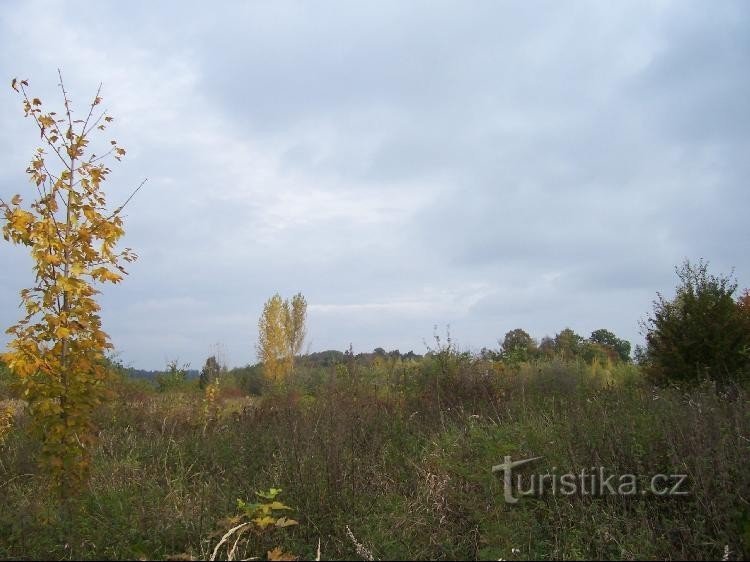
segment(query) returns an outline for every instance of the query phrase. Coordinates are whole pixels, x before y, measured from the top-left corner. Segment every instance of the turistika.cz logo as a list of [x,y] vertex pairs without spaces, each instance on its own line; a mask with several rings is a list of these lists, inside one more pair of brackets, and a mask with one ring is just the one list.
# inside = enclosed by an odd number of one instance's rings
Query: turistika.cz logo
[[516,471],[514,480],[514,470],[544,457],[536,457],[515,461],[505,455],[503,463],[492,467],[492,473],[503,472],[504,498],[507,503],[514,504],[518,502],[520,497],[552,495],[571,496],[575,495],[588,496],[604,496],[608,495],[631,496],[644,495],[667,496],[684,496],[689,494],[687,487],[687,474],[656,474],[650,477],[642,477],[632,474],[616,474],[603,467],[584,468],[579,472],[558,473],[556,467],[549,473],[524,475]]

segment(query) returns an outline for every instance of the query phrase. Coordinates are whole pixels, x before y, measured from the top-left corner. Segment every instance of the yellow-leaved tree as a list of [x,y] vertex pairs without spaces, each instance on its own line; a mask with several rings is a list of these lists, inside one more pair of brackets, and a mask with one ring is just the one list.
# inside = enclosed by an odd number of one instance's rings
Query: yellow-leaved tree
[[259,338],[257,347],[258,358],[263,364],[264,374],[266,378],[273,382],[281,382],[291,373],[294,367],[294,358],[301,351],[306,334],[306,317],[307,303],[305,297],[300,293],[293,296],[291,301],[285,300],[277,293],[266,302],[258,324]]
[[306,335],[306,325],[307,303],[305,298],[300,292],[292,297],[291,304],[286,300],[284,309],[285,315],[285,320],[284,325],[288,350],[289,360],[293,369],[295,356],[301,352]]
[[113,139],[101,154],[90,153],[89,142],[92,133],[103,131],[113,119],[104,111],[99,111],[101,86],[79,120],[58,71],[63,102],[62,113],[47,111],[39,99],[28,94],[28,81],[13,79],[11,86],[21,96],[25,116],[33,119],[45,147],[36,149],[27,171],[32,189],[31,204],[24,205],[22,195],[16,195],[7,203],[0,198],[4,240],[28,247],[34,262],[35,283],[21,292],[24,317],[7,331],[13,338],[2,358],[16,377],[31,415],[33,431],[42,442],[41,461],[49,470],[63,498],[68,497],[84,482],[88,472],[95,435],[92,416],[95,408],[107,397],[105,351],[112,346],[101,326],[95,284],[107,282],[118,283],[125,272],[121,262],[131,262],[137,257],[130,249],[115,251],[115,245],[124,233],[121,215],[123,208],[143,184],[119,207],[111,211],[107,209],[102,184],[111,172],[106,163],[111,156],[119,161],[126,152]]

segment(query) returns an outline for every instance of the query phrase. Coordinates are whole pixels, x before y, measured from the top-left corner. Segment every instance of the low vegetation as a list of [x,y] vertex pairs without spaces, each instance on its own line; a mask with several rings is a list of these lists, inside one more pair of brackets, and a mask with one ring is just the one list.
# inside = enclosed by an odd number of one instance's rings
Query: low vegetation
[[[241,557],[286,553],[315,559],[319,541],[323,558],[358,558],[357,543],[378,558],[550,559],[555,558],[692,559],[748,556],[750,545],[750,484],[745,466],[750,455],[750,406],[747,390],[741,386],[720,389],[711,381],[691,387],[656,387],[643,376],[639,366],[624,362],[553,359],[514,363],[474,356],[445,343],[418,360],[378,354],[345,357],[329,366],[305,365],[304,356],[286,386],[275,385],[258,396],[247,394],[245,370],[221,374],[215,410],[207,417],[198,377],[165,388],[120,373],[111,384],[121,397],[96,412],[100,433],[93,455],[90,481],[69,521],[55,505],[51,478],[31,460],[39,445],[27,436],[28,419],[20,412],[0,448],[0,558],[208,558],[225,533],[245,520],[238,505],[256,503],[258,491],[281,488],[288,517],[299,523],[267,533],[244,534]],[[502,479],[490,470],[507,455],[517,458],[540,456],[539,470],[575,471],[600,465],[622,474],[687,474],[687,497],[548,496],[523,498],[515,506],[504,503]]]

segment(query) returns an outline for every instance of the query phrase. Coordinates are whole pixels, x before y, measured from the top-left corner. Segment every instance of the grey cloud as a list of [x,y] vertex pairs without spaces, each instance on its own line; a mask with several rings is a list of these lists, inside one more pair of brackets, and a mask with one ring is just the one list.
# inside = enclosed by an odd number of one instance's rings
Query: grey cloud
[[699,4],[691,4],[672,11],[674,17],[664,23],[663,47],[635,84],[633,93],[641,98],[649,111],[649,117],[664,127],[674,141],[687,144],[697,142],[747,142],[747,131],[750,120],[750,108],[747,103],[750,87],[746,70],[750,62],[750,37],[747,32],[750,21],[750,10],[745,2],[728,2],[713,6],[709,11]]
[[[104,79],[105,97],[120,114],[113,132],[129,149],[128,159],[115,168],[110,187],[113,201],[120,201],[145,175],[151,180],[128,210],[126,243],[141,255],[124,284],[104,290],[103,321],[126,362],[154,369],[173,356],[197,365],[217,341],[223,342],[233,365],[253,360],[257,318],[264,300],[278,290],[285,296],[301,290],[310,302],[311,348],[333,347],[423,349],[435,325],[450,324],[455,339],[467,347],[493,346],[507,330],[522,326],[539,338],[569,325],[585,335],[602,326],[637,341],[639,318],[649,310],[656,290],[668,292],[674,283],[673,266],[686,257],[707,257],[719,272],[735,267],[741,281],[750,275],[744,211],[748,206],[748,38],[750,10],[743,1],[711,5],[680,2],[611,4],[403,2],[355,3],[183,3],[179,10],[144,2],[102,6],[97,14],[61,3],[13,4],[2,21],[0,64],[30,78],[43,99],[55,99],[55,66],[62,66],[77,100]],[[24,187],[23,171],[36,139],[9,94],[0,98],[0,114],[8,133],[0,136],[0,196]],[[9,325],[17,316],[17,291],[30,280],[23,250],[0,244],[0,324]],[[67,40],[56,49],[41,38],[51,29]],[[40,14],[34,29],[24,28],[25,12]]]

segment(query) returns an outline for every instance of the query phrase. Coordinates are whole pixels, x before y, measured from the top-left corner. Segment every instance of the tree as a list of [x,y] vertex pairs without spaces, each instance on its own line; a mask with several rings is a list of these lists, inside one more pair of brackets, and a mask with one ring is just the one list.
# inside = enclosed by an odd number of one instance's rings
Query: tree
[[291,304],[286,300],[284,304],[285,318],[285,329],[288,347],[289,360],[293,369],[295,355],[299,354],[302,348],[306,334],[306,323],[307,303],[305,298],[302,293],[298,293],[292,297]]
[[570,328],[565,328],[555,336],[554,343],[555,352],[561,356],[564,359],[568,360],[577,357],[581,352],[584,339]]
[[619,359],[625,362],[630,361],[630,357],[631,345],[629,341],[618,338],[615,334],[608,330],[602,329],[593,331],[589,339],[590,342],[603,346],[614,351]]
[[[744,327],[744,333],[750,334],[750,289],[745,289],[738,299],[737,304],[741,323]],[[741,353],[748,359],[748,363],[750,364],[750,335],[745,340],[744,344],[742,347]]]
[[62,114],[44,110],[42,101],[27,94],[28,81],[13,79],[11,86],[21,97],[25,115],[33,120],[46,147],[37,149],[26,171],[34,190],[34,201],[24,207],[21,195],[15,195],[8,204],[0,198],[4,240],[28,248],[34,261],[35,285],[20,292],[25,316],[7,331],[14,337],[2,359],[17,377],[32,418],[32,428],[43,444],[41,459],[50,470],[64,498],[83,482],[88,471],[95,434],[92,412],[107,396],[104,350],[112,347],[102,327],[95,296],[97,283],[119,283],[125,271],[121,263],[133,261],[137,256],[129,249],[116,253],[115,246],[124,233],[121,212],[130,199],[112,211],[108,210],[102,184],[111,172],[105,163],[111,156],[119,161],[126,152],[114,140],[100,156],[88,151],[92,133],[105,130],[113,118],[105,112],[99,112],[101,86],[81,119],[77,119],[60,75],[60,86],[64,107]]
[[541,340],[539,347],[539,352],[545,359],[549,359],[553,357],[555,352],[555,340],[548,336],[544,336]]
[[259,360],[263,363],[265,376],[272,381],[279,382],[286,378],[293,369],[295,356],[299,353],[303,345],[306,334],[306,316],[307,302],[301,293],[295,294],[291,301],[282,299],[278,292],[265,303],[263,312],[259,321],[259,340],[257,345]]
[[742,294],[738,297],[737,301],[737,305],[739,309],[741,316],[747,319],[750,319],[750,289],[745,289]]
[[521,328],[507,332],[501,345],[501,354],[504,359],[511,362],[522,362],[529,361],[537,352],[537,345],[535,340],[525,331]]
[[676,270],[679,281],[674,299],[669,300],[659,293],[654,304],[653,314],[643,323],[647,345],[645,361],[647,373],[658,382],[672,381],[697,382],[706,378],[725,383],[747,376],[750,365],[747,350],[750,343],[750,331],[741,298],[738,304],[733,297],[738,284],[728,276],[708,274],[708,263],[701,259],[696,265],[686,260]]
[[264,373],[267,379],[276,382],[282,381],[290,369],[288,362],[288,343],[285,331],[285,324],[286,316],[284,302],[278,292],[266,302],[258,324],[259,338],[257,349],[259,361],[263,363]]
[[579,357],[582,357],[585,362],[591,364],[596,361],[600,363],[605,363],[608,361],[618,361],[619,357],[616,351],[608,346],[603,345],[592,341],[589,339],[582,342],[579,349]]

